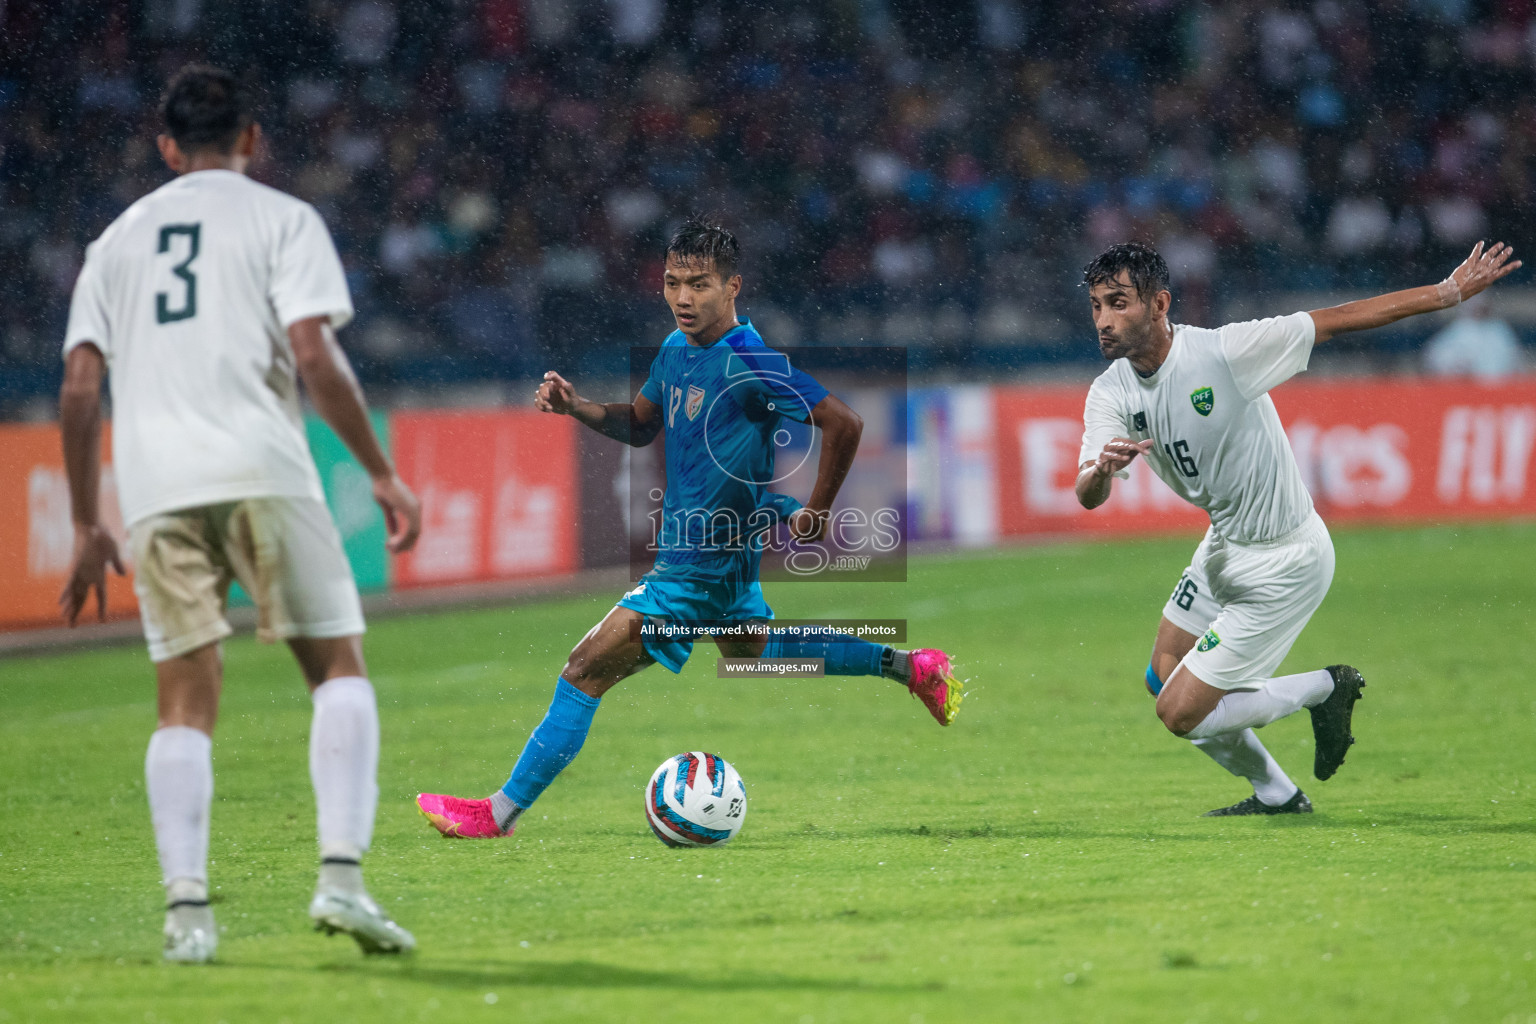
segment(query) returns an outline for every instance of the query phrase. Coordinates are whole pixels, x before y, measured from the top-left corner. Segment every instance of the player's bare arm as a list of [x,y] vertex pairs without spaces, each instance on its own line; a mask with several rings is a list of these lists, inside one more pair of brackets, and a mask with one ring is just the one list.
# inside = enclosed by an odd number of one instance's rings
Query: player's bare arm
[[635,447],[643,447],[650,444],[661,431],[662,421],[660,406],[638,393],[632,403],[597,403],[577,395],[572,385],[555,371],[548,371],[536,392],[534,404],[539,411],[570,416],[602,435]]
[[816,481],[809,501],[789,519],[791,534],[800,541],[818,541],[824,534],[831,508],[855,458],[863,429],[863,419],[844,402],[829,393],[811,409],[811,423],[821,431],[821,450]]
[[1139,442],[1126,438],[1115,438],[1107,443],[1096,459],[1082,464],[1075,483],[1075,493],[1080,504],[1087,509],[1094,509],[1108,499],[1111,490],[1114,474],[1128,467],[1137,455],[1146,455],[1156,443],[1151,438]]
[[386,516],[388,532],[387,547],[393,554],[408,551],[414,546],[421,530],[421,509],[419,501],[395,471],[373,431],[359,383],[327,317],[317,316],[297,321],[288,328],[297,371],[319,415],[328,423],[371,477],[374,497]]
[[71,569],[58,603],[69,625],[73,627],[92,590],[96,591],[98,618],[104,620],[107,606],[106,568],[109,564],[120,577],[125,571],[115,540],[99,521],[99,495],[101,426],[101,389],[105,373],[105,361],[99,349],[93,344],[80,344],[68,354],[60,397],[60,413],[64,458],[70,494],[74,536]]
[[1315,343],[1321,343],[1338,334],[1379,327],[1413,316],[1449,308],[1476,295],[1523,265],[1521,260],[1512,260],[1513,249],[1500,241],[1485,249],[1479,241],[1467,259],[1440,283],[1403,290],[1310,312],[1316,331]]

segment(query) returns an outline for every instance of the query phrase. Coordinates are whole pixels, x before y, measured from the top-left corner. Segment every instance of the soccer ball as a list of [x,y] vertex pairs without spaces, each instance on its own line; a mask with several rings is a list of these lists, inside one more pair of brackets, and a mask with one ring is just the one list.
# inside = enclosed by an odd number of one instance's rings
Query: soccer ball
[[746,796],[744,784],[735,769],[719,755],[690,751],[670,758],[656,768],[645,791],[646,819],[657,838],[671,847],[722,845],[740,831],[746,812]]

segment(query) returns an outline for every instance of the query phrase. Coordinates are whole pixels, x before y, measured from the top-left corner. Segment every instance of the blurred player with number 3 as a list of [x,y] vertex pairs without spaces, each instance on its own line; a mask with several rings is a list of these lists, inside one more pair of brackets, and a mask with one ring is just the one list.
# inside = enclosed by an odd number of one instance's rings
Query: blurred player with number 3
[[165,92],[160,153],[178,177],[132,205],[90,247],[75,288],[66,337],[61,419],[75,530],[75,558],[60,606],[72,626],[93,589],[104,616],[107,564],[123,572],[115,541],[100,523],[98,504],[101,384],[110,369],[114,464],[135,567],[142,622],[158,681],[158,725],[145,756],[147,790],[167,896],[165,959],[201,963],[214,957],[218,933],[208,901],[207,855],[213,782],[211,743],[222,683],[221,640],[232,631],[223,614],[228,590],[237,579],[256,605],[262,639],[287,641],[313,695],[309,758],[318,812],[321,868],[310,914],[318,930],[350,933],[367,952],[409,951],[415,940],[376,905],[364,888],[359,861],[370,842],[377,799],[378,722],[375,698],[362,657],[363,618],[358,592],[307,444],[295,378],[301,378],[317,410],[367,470],[388,521],[390,551],[408,551],[420,531],[420,505],[392,467],[373,432],[360,389],[333,331],[351,320],[353,309],[341,262],[315,208],[245,177],[260,136],[245,91],[227,71],[195,66],[180,71]]

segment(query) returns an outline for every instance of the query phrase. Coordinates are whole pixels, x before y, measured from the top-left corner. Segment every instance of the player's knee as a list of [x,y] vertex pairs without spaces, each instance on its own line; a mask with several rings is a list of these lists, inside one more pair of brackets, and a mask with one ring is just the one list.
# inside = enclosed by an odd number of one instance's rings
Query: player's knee
[[1160,700],[1157,707],[1157,715],[1168,731],[1177,736],[1183,737],[1198,726],[1203,717],[1195,710],[1177,705],[1172,702]]
[[584,691],[589,681],[588,674],[588,660],[579,656],[577,652],[573,652],[568,658],[559,675],[573,686]]

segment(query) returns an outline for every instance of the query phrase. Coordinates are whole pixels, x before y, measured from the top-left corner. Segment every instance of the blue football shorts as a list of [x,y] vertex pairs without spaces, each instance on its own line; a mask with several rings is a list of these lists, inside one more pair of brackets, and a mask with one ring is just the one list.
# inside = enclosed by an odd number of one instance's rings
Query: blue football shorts
[[[736,623],[773,620],[775,614],[765,601],[759,582],[742,583],[698,579],[660,578],[655,571],[645,574],[636,587],[619,599],[618,606],[640,612],[646,619],[681,625]],[[694,640],[674,637],[645,636],[642,641],[646,651],[655,661],[674,673],[679,673],[692,654]]]

